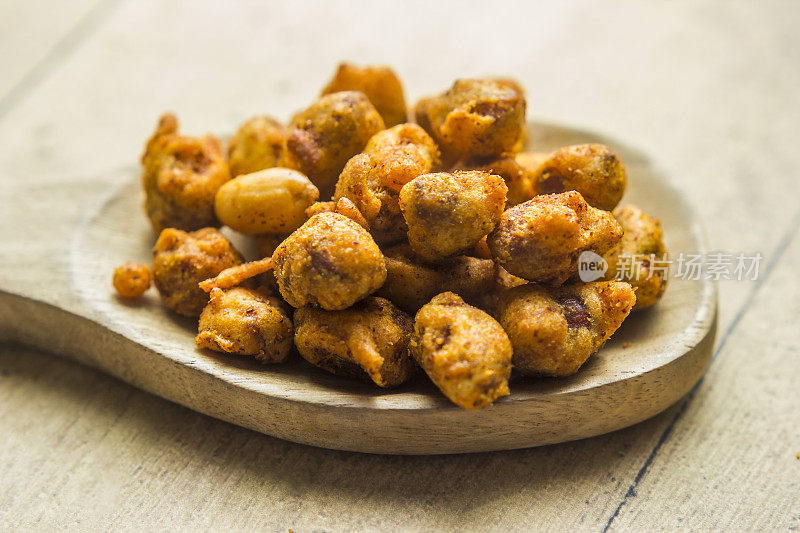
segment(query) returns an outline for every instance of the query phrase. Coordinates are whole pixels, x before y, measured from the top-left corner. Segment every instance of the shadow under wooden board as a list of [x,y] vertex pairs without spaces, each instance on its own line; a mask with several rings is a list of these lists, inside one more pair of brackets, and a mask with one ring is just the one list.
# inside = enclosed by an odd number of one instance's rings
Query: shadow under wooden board
[[[628,426],[658,414],[688,392],[705,370],[712,351],[716,329],[716,287],[713,282],[671,279],[664,299],[653,308],[632,314],[613,338],[572,377],[556,379],[511,378],[511,395],[480,411],[466,411],[453,405],[422,375],[403,387],[389,391],[327,374],[294,357],[290,363],[266,367],[248,358],[197,350],[193,342],[197,322],[171,314],[160,305],[154,289],[141,302],[129,303],[116,298],[109,284],[113,268],[127,260],[148,262],[154,237],[143,212],[138,174],[128,171],[116,181],[125,185],[113,192],[73,229],[68,258],[70,306],[46,297],[48,271],[37,272],[43,282],[26,295],[0,284],[0,327],[8,338],[22,339],[105,371],[135,386],[208,415],[276,437],[322,447],[373,453],[406,454],[442,454],[523,448],[585,438]],[[602,142],[614,148],[628,168],[629,186],[624,202],[635,203],[661,219],[670,253],[707,253],[708,247],[702,224],[690,206],[640,152],[614,140],[556,125],[531,123],[528,146],[537,151],[583,142]],[[56,217],[47,224],[60,224]]]

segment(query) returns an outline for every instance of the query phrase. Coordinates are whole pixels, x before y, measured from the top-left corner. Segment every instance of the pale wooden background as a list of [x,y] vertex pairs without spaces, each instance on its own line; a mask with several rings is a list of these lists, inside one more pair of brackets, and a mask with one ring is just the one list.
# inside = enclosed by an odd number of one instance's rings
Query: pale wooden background
[[799,332],[800,196],[797,189],[797,139],[800,132],[800,7],[794,2],[708,2],[645,4],[635,2],[501,3],[468,2],[356,3],[222,3],[93,0],[4,2],[0,6],[0,202],[12,202],[7,185],[37,176],[35,195],[62,194],[69,203],[69,188],[100,181],[110,171],[135,165],[142,143],[162,110],[176,110],[190,132],[229,132],[248,115],[266,111],[284,119],[311,100],[340,59],[393,64],[412,98],[445,88],[454,77],[492,73],[517,76],[529,88],[531,116],[581,126],[616,136],[647,150],[703,212],[714,248],[734,252],[761,252],[765,256],[759,281],[721,283],[721,326],[717,351],[706,378],[685,400],[654,419],[617,433],[578,442],[521,451],[449,457],[380,457],[322,450],[279,441],[191,412],[73,363],[17,346],[0,345],[0,529],[232,529],[245,530],[541,529],[545,530],[800,529],[800,389]]

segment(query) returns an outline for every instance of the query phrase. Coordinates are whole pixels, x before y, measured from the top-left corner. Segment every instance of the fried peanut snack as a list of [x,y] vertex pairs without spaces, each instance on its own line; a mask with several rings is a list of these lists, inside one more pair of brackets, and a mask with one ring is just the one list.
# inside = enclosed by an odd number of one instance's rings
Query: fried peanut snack
[[357,223],[369,232],[369,224],[361,213],[353,203],[347,197],[341,197],[336,203],[334,210],[337,213],[347,217]]
[[550,154],[546,152],[521,152],[514,154],[507,154],[491,161],[476,165],[459,163],[455,168],[469,170],[480,170],[501,176],[505,180],[508,190],[506,201],[506,208],[511,207],[532,199],[537,193],[538,169]]
[[529,284],[510,289],[501,295],[497,312],[498,319],[510,338],[513,348],[513,363],[515,368],[529,374],[552,376],[567,376],[575,373],[593,353],[597,352],[620,326],[635,304],[636,298],[632,288],[628,283],[613,281],[604,281],[550,288]]
[[150,269],[147,265],[130,262],[126,262],[114,270],[113,279],[113,285],[118,295],[123,298],[138,298],[150,287],[152,276]]
[[[508,77],[495,77],[494,80],[518,92],[521,97],[527,102],[525,89],[519,81]],[[525,148],[527,141],[527,129],[523,127],[522,134],[511,150],[512,153],[522,152]]]
[[500,397],[509,394],[508,381],[511,370],[512,347],[508,337],[498,322],[488,314],[467,304],[456,294],[446,292],[436,296],[417,313],[414,324],[414,332],[409,345],[410,353],[425,371],[436,386],[455,404],[466,409],[478,409],[488,406]]
[[276,166],[282,155],[286,136],[286,129],[277,121],[270,117],[264,116],[257,116],[245,122],[231,138],[228,149],[228,160],[231,177],[247,174]]
[[218,224],[214,211],[214,198],[218,189],[231,178],[218,138],[208,135],[199,138],[178,135],[178,122],[174,114],[166,114],[161,117],[155,133],[149,140],[141,159],[143,167],[142,179],[145,193],[145,208],[154,230],[158,232],[168,227],[189,231]]
[[209,300],[209,295],[199,288],[199,283],[215,276],[227,268],[240,264],[243,257],[220,232],[213,228],[206,228],[190,233],[171,228],[162,231],[153,249],[153,259],[152,270],[155,284],[166,307],[179,314],[186,316],[199,316]]
[[427,261],[435,261],[465,251],[477,243],[497,226],[503,212],[507,188],[501,177],[480,171],[459,171],[454,173],[441,173],[425,174],[414,179],[405,185],[400,192],[399,204],[408,228],[409,243],[416,254]]
[[373,292],[383,284],[386,277],[386,270],[383,255],[368,232],[348,218],[337,213],[321,213],[314,216],[278,246],[273,256],[273,264],[281,295],[292,307],[318,306],[328,310],[344,309]]
[[237,231],[248,234],[275,234],[288,233],[299,227],[306,220],[305,211],[319,198],[319,191],[306,176],[297,171],[285,168],[275,167],[239,176],[225,183],[218,191],[215,198],[215,212],[221,222]]
[[560,193],[572,190],[578,191],[590,206],[609,211],[613,210],[624,194],[627,182],[625,167],[614,152],[604,145],[598,144],[582,144],[562,148],[552,153],[537,169],[537,193],[542,194]]
[[381,185],[397,193],[407,182],[418,176],[435,170],[440,164],[439,151],[433,139],[419,125],[411,123],[404,123],[380,132],[371,137],[363,153],[374,155],[380,169],[379,176]]
[[469,256],[455,256],[435,265],[423,264],[414,257],[408,244],[401,244],[385,250],[385,261],[387,272],[386,281],[376,293],[390,300],[408,313],[415,313],[434,296],[443,291],[449,291],[457,294],[470,302],[475,301],[482,295],[491,290],[493,286],[495,273],[493,261]]
[[333,93],[322,97],[304,111],[294,117],[290,126],[284,154],[279,165],[298,170],[310,178],[319,189],[322,198],[329,198],[333,191],[336,180],[349,159],[360,152],[375,133],[384,129],[384,123],[377,111],[363,93],[351,91]]
[[621,240],[623,229],[610,213],[590,207],[578,192],[570,191],[565,193],[540,196],[504,211],[498,226],[487,238],[487,243],[496,261],[511,274],[532,281],[550,284],[556,286],[561,284],[577,272],[578,257],[583,251],[590,250],[602,256]]
[[[629,283],[636,289],[636,303],[634,310],[646,308],[656,303],[663,295],[667,286],[668,265],[667,260],[667,250],[664,243],[660,221],[646,213],[635,205],[624,205],[616,208],[612,213],[623,227],[624,233],[620,242],[605,255],[608,266],[605,279],[617,278]],[[624,267],[620,263],[622,257],[631,264]],[[658,266],[652,263],[659,262]]]
[[413,323],[410,317],[383,298],[369,297],[346,310],[330,311],[307,307],[297,309],[295,313],[295,343],[301,356],[310,363],[331,373],[372,382],[381,387],[395,387],[405,382],[416,371],[416,366],[408,352],[408,344],[413,328]]
[[221,352],[250,355],[264,363],[279,363],[286,359],[292,346],[293,334],[292,322],[281,306],[280,301],[274,297],[268,297],[257,291],[239,287],[224,291],[216,288],[211,291],[210,300],[200,315],[199,324],[199,332],[195,339],[195,344],[199,347]]
[[452,161],[495,157],[513,150],[524,131],[526,104],[523,94],[506,82],[492,79],[461,79],[456,81],[449,91],[439,96],[421,100],[416,107],[416,122],[428,131],[447,159]]
[[438,149],[430,136],[417,124],[402,124],[378,133],[372,137],[362,153],[350,159],[338,179],[334,199],[348,198],[364,216],[376,241],[381,244],[392,244],[405,238],[406,228],[398,202],[398,192],[407,182],[438,167],[440,163]]
[[349,63],[341,63],[338,68],[333,78],[323,90],[322,95],[343,91],[360,91],[365,94],[381,116],[387,128],[405,122],[407,118],[407,110],[401,82],[392,69],[387,66],[368,66],[362,67]]

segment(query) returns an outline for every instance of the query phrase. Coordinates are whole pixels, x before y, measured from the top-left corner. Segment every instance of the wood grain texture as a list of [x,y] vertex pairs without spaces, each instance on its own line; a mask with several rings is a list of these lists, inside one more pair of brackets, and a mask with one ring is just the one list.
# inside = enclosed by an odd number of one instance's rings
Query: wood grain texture
[[[800,314],[800,285],[795,281],[800,258],[800,216],[795,221],[780,253],[780,262],[762,278],[764,285],[742,317],[740,326],[728,338],[690,403],[670,434],[670,439],[660,448],[659,457],[636,488],[638,496],[623,507],[613,526],[618,530],[694,528],[728,530],[746,529],[745,523],[766,530],[800,530],[800,426],[797,409],[800,404],[798,318]],[[741,497],[740,505],[731,503]]]
[[[390,9],[379,3],[350,3],[351,9],[303,2],[281,6],[129,1],[107,24],[53,70],[0,123],[0,204],[15,202],[8,184],[24,185],[30,200],[69,195],[72,189],[98,190],[103,177],[131,165],[157,114],[168,107],[177,110],[191,132],[229,131],[237,121],[257,112],[276,113],[306,105],[341,59],[388,62],[397,68],[413,98],[442,89],[456,76],[493,72],[516,75],[530,90],[530,116],[580,125],[637,142],[699,207],[716,250],[764,252],[764,267],[773,265],[797,208],[794,186],[800,108],[796,96],[800,82],[800,14],[792,1],[725,3],[710,1],[664,4],[585,2],[482,4],[467,2],[407,4]],[[194,413],[138,391],[94,371],[11,345],[0,349],[0,422],[0,523],[11,527],[138,530],[143,528],[330,529],[483,529],[600,530],[631,507],[637,529],[655,529],[682,516],[686,529],[716,529],[707,517],[723,508],[743,510],[734,529],[760,529],[764,498],[782,502],[796,494],[769,473],[778,459],[767,457],[737,483],[710,484],[673,508],[674,518],[660,513],[677,494],[674,477],[649,477],[650,469],[683,472],[689,480],[709,455],[694,455],[689,441],[664,458],[678,420],[686,428],[710,419],[726,420],[738,405],[724,401],[705,403],[702,412],[674,409],[627,430],[578,442],[535,449],[462,457],[376,457],[321,450],[274,440]],[[723,341],[743,326],[737,318],[757,293],[753,283],[720,283],[720,330]],[[27,231],[26,249],[3,248],[6,259],[35,266],[54,232],[19,222],[5,232]],[[779,448],[785,440],[775,436],[797,428],[787,415],[764,413],[773,430],[760,435],[765,448]],[[797,368],[796,364],[759,368],[755,400]],[[713,439],[719,457],[750,450],[724,432]],[[763,310],[750,319],[761,327],[770,322]],[[727,366],[726,357],[719,353],[712,368]],[[81,205],[71,205],[70,217],[81,218]],[[485,25],[503,30],[483,39]],[[795,361],[794,352],[784,351],[777,360]],[[736,421],[743,429],[755,421],[750,417]],[[797,284],[790,275],[784,289]]]
[[48,65],[55,65],[65,53],[69,53],[72,43],[77,42],[91,30],[92,14],[101,3],[100,0],[80,0],[68,3],[55,3],[44,0],[35,0],[24,2],[5,2],[0,5],[0,49],[14,52],[1,54],[0,60],[0,113],[10,109],[23,94],[27,88],[34,86],[38,78],[48,70]]
[[79,364],[16,346],[0,348],[0,418],[4,427],[0,461],[3,489],[0,493],[0,522],[9,529],[59,528],[90,530],[188,529],[310,531],[370,530],[593,529],[605,522],[628,486],[622,473],[635,469],[652,444],[650,440],[673,410],[629,429],[583,441],[517,451],[447,456],[383,456],[324,450],[278,440],[201,415],[133,388]]
[[[302,361],[266,367],[250,359],[198,350],[193,343],[197,322],[170,314],[153,298],[148,303],[119,301],[110,291],[108,279],[115,266],[130,259],[147,262],[155,238],[143,213],[138,172],[131,171],[122,176],[110,175],[108,180],[126,183],[97,206],[87,206],[83,220],[65,232],[69,241],[67,252],[49,253],[39,267],[8,262],[0,286],[0,335],[72,357],[155,394],[209,415],[281,438],[324,447],[374,453],[437,454],[521,448],[588,437],[625,427],[653,416],[682,397],[700,377],[711,354],[716,326],[716,291],[712,281],[673,280],[666,295],[656,308],[630,316],[616,336],[573,377],[559,380],[513,380],[512,395],[481,411],[466,411],[453,406],[424,378],[390,393],[313,369]],[[615,140],[545,124],[531,124],[528,135],[531,144],[545,150],[583,142],[602,142],[611,145],[628,167],[629,187],[626,199],[661,217],[672,253],[707,253],[702,225],[678,193],[671,189],[646,156]],[[70,216],[59,216],[63,201],[57,197],[47,205],[50,228],[65,228]],[[24,201],[19,209],[6,210],[4,223],[26,219]],[[36,285],[19,292],[19,279],[33,279]],[[25,248],[27,240],[22,232],[17,248]],[[53,296],[51,286],[62,287],[62,294]],[[51,267],[58,266],[62,275],[55,275]]]

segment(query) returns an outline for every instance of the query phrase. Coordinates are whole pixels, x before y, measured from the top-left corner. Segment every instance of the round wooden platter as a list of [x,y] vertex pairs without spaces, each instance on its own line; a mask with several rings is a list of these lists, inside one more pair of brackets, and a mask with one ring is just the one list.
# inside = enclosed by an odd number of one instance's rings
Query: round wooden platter
[[[52,248],[64,250],[49,261],[24,261],[5,265],[0,281],[0,325],[4,338],[30,343],[84,362],[140,388],[203,413],[279,438],[321,447],[375,453],[400,454],[438,454],[489,451],[537,446],[593,436],[629,426],[661,412],[688,392],[704,372],[712,351],[716,329],[716,288],[713,282],[672,279],[664,299],[652,309],[633,313],[601,351],[592,357],[575,376],[559,379],[512,378],[510,395],[481,411],[467,411],[454,406],[422,375],[403,387],[389,391],[328,374],[305,363],[296,354],[288,364],[264,366],[248,358],[197,350],[193,342],[197,322],[171,314],[161,306],[153,289],[140,302],[130,303],[116,298],[109,284],[113,267],[127,260],[148,262],[154,237],[142,211],[138,171],[130,168],[99,183],[119,183],[99,202],[81,207],[86,216],[69,219],[51,199],[42,235],[52,235]],[[610,145],[627,165],[630,184],[624,202],[635,203],[661,219],[671,254],[708,252],[703,226],[689,205],[645,155],[613,139],[550,124],[532,123],[529,129],[529,146],[538,151],[575,143],[600,142]],[[73,190],[70,202],[81,201],[81,190]],[[25,211],[20,208],[13,215],[18,226]],[[22,241],[16,246],[23,251],[35,245]],[[38,242],[37,249],[46,250],[47,242]],[[15,239],[35,238],[24,233]]]

